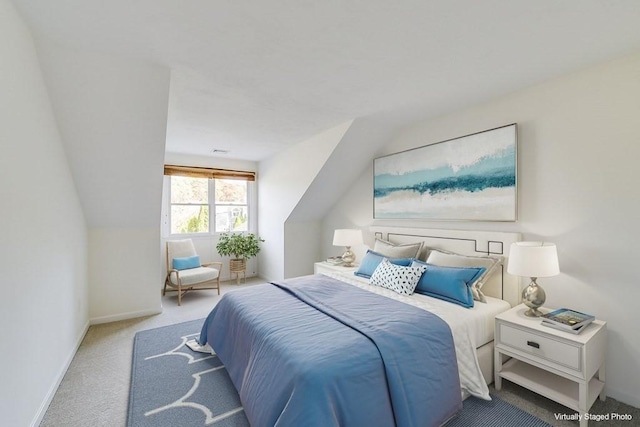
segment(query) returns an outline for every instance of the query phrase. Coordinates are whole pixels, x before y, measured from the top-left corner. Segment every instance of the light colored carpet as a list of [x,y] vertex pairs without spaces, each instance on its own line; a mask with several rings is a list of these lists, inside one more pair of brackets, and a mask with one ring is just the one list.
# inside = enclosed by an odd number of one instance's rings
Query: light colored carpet
[[[133,338],[138,331],[206,317],[219,298],[214,289],[188,293],[183,300],[182,306],[178,307],[175,292],[163,298],[164,312],[159,315],[92,326],[88,331],[41,423],[43,427],[125,426],[126,422],[132,360]],[[569,409],[503,380],[503,389],[497,393],[491,386],[490,392],[555,426],[566,427],[576,427],[577,422],[555,420],[554,413],[573,413]],[[623,422],[589,422],[593,426],[603,427],[614,426],[630,427],[640,422],[640,410],[608,398],[606,402],[596,401],[592,413],[606,413],[631,414],[634,420]],[[222,293],[237,287],[235,282],[222,283]],[[246,286],[261,283],[260,279],[247,279]]]
[[[182,305],[178,308],[176,292],[168,293],[162,300],[163,312],[159,315],[96,325],[90,327],[51,403],[40,425],[46,427],[125,426],[126,420],[132,362],[133,340],[135,333],[139,331],[206,317],[220,298],[215,290],[202,290],[188,293],[183,297]],[[257,278],[247,278],[247,284],[236,285],[235,281],[222,283],[221,295],[229,290],[264,282]]]

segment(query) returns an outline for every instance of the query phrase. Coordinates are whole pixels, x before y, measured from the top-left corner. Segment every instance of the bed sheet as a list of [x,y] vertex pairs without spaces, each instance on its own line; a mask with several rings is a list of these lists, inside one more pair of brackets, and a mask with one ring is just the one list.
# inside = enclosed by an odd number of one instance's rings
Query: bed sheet
[[351,273],[329,273],[325,275],[366,290],[425,310],[437,315],[447,323],[451,329],[456,349],[456,354],[462,391],[479,398],[490,401],[489,391],[479,365],[475,349],[493,340],[494,330],[494,316],[509,309],[510,305],[505,301],[487,296],[487,303],[476,303],[474,307],[470,309],[445,301],[419,294],[404,296],[390,290],[370,285],[368,279],[356,276]]

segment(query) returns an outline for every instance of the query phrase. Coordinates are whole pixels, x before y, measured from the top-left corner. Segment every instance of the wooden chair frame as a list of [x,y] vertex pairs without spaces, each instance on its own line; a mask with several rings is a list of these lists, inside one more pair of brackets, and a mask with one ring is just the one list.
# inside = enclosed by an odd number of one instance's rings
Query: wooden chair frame
[[[166,260],[167,262],[167,273],[162,294],[164,296],[168,292],[178,292],[178,306],[180,306],[182,298],[186,293],[193,290],[212,289],[217,289],[217,294],[220,295],[220,275],[221,277],[223,262],[216,262],[202,263],[200,267],[207,267],[214,266],[218,271],[218,275],[215,279],[186,285],[182,285],[180,277],[180,270],[178,270],[171,268],[172,262],[169,258],[169,252],[168,248],[169,242],[167,242]],[[171,274],[176,274],[176,285],[171,280]],[[166,289],[168,285],[170,289]]]

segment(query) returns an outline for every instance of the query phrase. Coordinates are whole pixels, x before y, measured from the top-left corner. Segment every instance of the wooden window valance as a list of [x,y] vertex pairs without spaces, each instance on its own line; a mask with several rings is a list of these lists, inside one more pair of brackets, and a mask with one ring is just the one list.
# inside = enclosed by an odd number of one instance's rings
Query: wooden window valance
[[232,179],[250,181],[255,181],[256,172],[219,169],[199,167],[194,167],[171,165],[164,165],[164,175],[189,177],[196,178],[221,179]]

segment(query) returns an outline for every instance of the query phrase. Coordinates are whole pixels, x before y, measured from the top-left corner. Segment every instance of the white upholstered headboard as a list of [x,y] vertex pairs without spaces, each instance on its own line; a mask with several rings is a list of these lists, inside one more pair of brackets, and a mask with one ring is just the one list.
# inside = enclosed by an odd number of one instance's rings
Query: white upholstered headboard
[[371,226],[370,230],[375,236],[394,243],[405,243],[424,242],[424,247],[445,250],[465,255],[480,256],[494,255],[503,257],[504,261],[499,271],[488,281],[484,284],[482,291],[486,295],[502,299],[514,306],[520,303],[520,282],[518,277],[510,275],[506,272],[507,258],[511,243],[522,240],[520,233],[468,230],[453,230],[375,226]]

